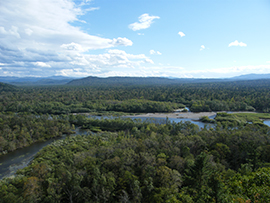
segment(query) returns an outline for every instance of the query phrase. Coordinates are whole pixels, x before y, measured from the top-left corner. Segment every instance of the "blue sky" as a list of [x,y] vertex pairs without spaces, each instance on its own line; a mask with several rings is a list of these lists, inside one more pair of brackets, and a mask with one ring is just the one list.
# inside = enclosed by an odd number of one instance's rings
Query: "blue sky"
[[261,74],[270,72],[270,0],[229,0],[225,1],[211,0],[91,0],[10,0],[1,2],[0,7],[0,76],[35,76],[40,77],[56,75],[75,77],[97,76],[101,77],[120,76],[146,76],[190,78],[221,78],[253,73]]

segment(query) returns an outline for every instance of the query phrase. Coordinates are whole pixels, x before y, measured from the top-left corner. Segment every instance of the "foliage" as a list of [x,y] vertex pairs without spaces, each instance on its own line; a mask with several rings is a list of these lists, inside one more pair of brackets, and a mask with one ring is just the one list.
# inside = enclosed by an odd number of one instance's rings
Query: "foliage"
[[[225,125],[229,123],[237,126],[241,125],[254,124],[264,126],[262,118],[263,119],[270,119],[270,114],[266,113],[226,113],[217,113],[217,117],[216,115],[215,120],[216,122],[220,122],[223,125]],[[202,120],[210,122],[209,120],[211,119],[207,118],[202,118]]]
[[24,112],[57,114],[75,112],[117,111],[136,113],[139,112],[169,112],[176,108],[188,106],[192,112],[211,111],[254,111],[269,112],[270,106],[270,96],[269,94],[270,80],[255,81],[223,82],[218,82],[195,84],[189,83],[185,84],[157,85],[150,85],[146,86],[140,85],[135,86],[131,85],[103,86],[78,87],[66,86],[30,87],[22,87],[14,91],[2,91],[0,97],[0,111]]
[[9,152],[29,145],[35,142],[57,137],[61,137],[64,133],[65,134],[73,133],[70,123],[66,120],[65,120],[60,117],[45,115],[31,115],[22,113],[18,114],[13,113],[5,114],[0,114],[0,155],[5,154]]
[[107,125],[118,126],[122,125],[122,130],[112,133],[106,132],[84,136],[69,137],[64,140],[59,140],[41,150],[28,167],[20,170],[15,178],[7,178],[0,182],[2,202],[6,202],[12,197],[14,201],[27,202],[241,202],[250,201],[267,202],[270,198],[268,193],[270,168],[265,167],[270,161],[264,150],[269,148],[269,130],[257,125],[248,125],[238,129],[222,128],[199,130],[197,126],[188,122],[184,123],[174,123],[158,124],[127,119],[92,119],[80,115],[68,117],[70,120],[80,122],[81,126],[91,122],[96,122],[95,127],[102,128]]
[[0,203],[5,202],[265,202],[269,202],[270,162],[270,128],[262,123],[261,119],[269,118],[269,114],[235,114],[219,113],[214,120],[204,117],[200,119],[205,122],[216,122],[215,127],[199,129],[199,127],[189,122],[172,123],[167,120],[160,124],[153,121],[145,121],[120,118],[107,118],[98,119],[80,114],[75,115],[71,113],[124,112],[132,113],[147,112],[168,112],[188,105],[193,112],[204,111],[237,111],[241,110],[269,112],[270,102],[269,88],[270,84],[269,80],[247,82],[213,83],[145,86],[119,85],[115,86],[75,87],[56,86],[44,87],[26,87],[18,89],[8,88],[0,93],[0,152],[4,153],[26,146],[34,142],[60,136],[65,133],[70,133],[74,125],[97,132],[86,136],[70,136],[63,140],[59,140],[44,148],[38,153],[27,167],[18,171],[16,176],[0,180]]

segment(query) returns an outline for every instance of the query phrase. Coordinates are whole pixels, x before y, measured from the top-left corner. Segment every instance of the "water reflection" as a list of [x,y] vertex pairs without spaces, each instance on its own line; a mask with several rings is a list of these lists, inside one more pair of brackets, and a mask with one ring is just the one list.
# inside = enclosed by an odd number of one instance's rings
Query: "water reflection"
[[[14,173],[19,169],[21,169],[28,165],[33,158],[35,154],[43,148],[51,143],[56,140],[65,138],[65,136],[64,136],[60,138],[51,139],[44,142],[39,142],[27,147],[21,149],[17,149],[16,151],[8,153],[9,154],[0,156],[0,179],[16,174]],[[207,127],[208,129],[210,128],[214,128],[215,124],[208,124],[198,121],[186,118],[159,118],[149,117],[151,118],[143,117],[139,117],[125,116],[122,118],[130,118],[134,120],[138,120],[155,123],[158,124],[164,124],[169,121],[169,122],[173,122],[177,123],[182,122],[190,122],[197,125],[201,128]],[[91,131],[83,129],[77,128],[75,130],[75,134],[78,135],[87,135],[92,133]],[[117,117],[112,117],[104,116],[106,117],[98,116],[91,116],[92,118],[101,119],[110,119],[115,118]],[[265,120],[263,123],[269,126],[270,126],[270,120]],[[209,117],[210,119],[214,119],[215,115]]]
[[0,179],[4,178],[4,177],[13,175],[19,169],[23,168],[28,165],[31,160],[32,160],[34,156],[39,150],[56,140],[57,139],[52,139],[44,142],[39,142],[35,143],[30,146],[20,149],[18,149],[5,155],[0,156]]
[[[63,137],[55,138],[42,142],[38,142],[31,145],[27,147],[20,149],[18,149],[5,155],[0,156],[0,179],[14,175],[18,169],[21,169],[27,166],[34,157],[37,152],[38,152],[44,147],[59,139],[63,139],[67,136],[61,136]],[[92,132],[90,132],[90,131],[78,128],[76,128],[74,133],[81,135],[86,135]]]
[[213,125],[215,124],[208,124],[198,121],[192,119],[184,118],[164,118],[148,117],[138,117],[126,116],[133,119],[141,119],[143,121],[147,121],[158,124],[165,124],[167,119],[170,123],[175,122],[175,123],[184,122],[190,122],[199,126],[199,128],[204,128],[206,126],[210,128],[215,126]]
[[265,120],[262,122],[266,125],[270,127],[270,120]]
[[[51,139],[44,142],[39,142],[35,143],[30,146],[20,149],[18,149],[5,155],[0,156],[0,179],[10,176],[15,174],[18,169],[21,169],[27,166],[34,157],[34,155],[44,147],[50,144],[54,141],[60,139],[64,139],[65,137],[64,135],[63,137]],[[195,121],[191,119],[179,118],[157,118],[151,117],[153,118],[139,117],[126,116],[122,118],[130,118],[134,120],[138,120],[159,124],[164,124],[169,121],[170,122],[176,122],[176,123],[189,121],[190,122],[197,125],[201,128],[204,128],[205,124],[208,128],[213,127],[213,124],[206,124],[199,121]],[[79,128],[75,128],[75,134],[78,135],[86,135],[91,133],[91,131]],[[90,117],[98,119],[112,119],[117,117],[109,116],[88,116]]]

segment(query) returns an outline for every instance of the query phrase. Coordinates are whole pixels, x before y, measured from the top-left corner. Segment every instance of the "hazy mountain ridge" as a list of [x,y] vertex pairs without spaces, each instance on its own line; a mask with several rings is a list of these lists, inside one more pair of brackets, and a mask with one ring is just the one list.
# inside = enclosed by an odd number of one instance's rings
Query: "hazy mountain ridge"
[[176,84],[195,83],[218,82],[225,82],[236,81],[251,80],[270,79],[270,74],[248,74],[246,75],[242,75],[230,78],[220,78],[216,79],[212,78],[208,78],[204,79],[200,78],[182,78],[150,77],[112,77],[104,78],[92,76],[87,77],[83,78],[77,78],[77,79],[69,77],[62,76],[40,77],[24,77],[0,76],[0,82],[11,84],[19,86],[24,86],[55,85],[59,85],[82,86],[88,86],[111,85],[165,85]]
[[94,77],[90,76],[90,77],[73,80],[66,84],[72,86],[88,86],[109,85],[166,85],[175,84],[194,83],[215,82],[225,81],[223,80],[225,79],[202,79],[186,78],[182,78],[172,79],[161,77],[114,77],[102,78]]
[[230,79],[243,80],[250,80],[265,79],[270,79],[270,74],[245,74],[247,75],[242,75],[230,78]]
[[22,77],[4,76],[0,76],[0,82],[16,85],[30,86],[33,85],[37,86],[42,85],[63,85],[73,80],[74,78],[62,76],[41,77]]
[[253,80],[266,79],[270,79],[270,74],[246,74],[248,75],[243,75],[230,78],[221,78],[217,79],[209,78],[204,79],[198,78],[176,78],[154,77],[114,77],[102,78],[90,76],[85,78],[76,79],[71,81],[67,83],[67,85],[76,86],[88,86],[109,85],[163,85],[177,84],[192,83],[197,83],[218,82],[229,82],[245,80]]

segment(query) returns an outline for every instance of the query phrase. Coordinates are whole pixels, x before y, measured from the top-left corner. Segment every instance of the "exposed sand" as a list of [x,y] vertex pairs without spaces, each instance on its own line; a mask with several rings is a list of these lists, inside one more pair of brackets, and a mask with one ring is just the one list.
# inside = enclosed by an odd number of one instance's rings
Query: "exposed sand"
[[198,119],[204,116],[212,116],[216,115],[216,112],[201,112],[197,113],[189,112],[181,112],[177,113],[150,113],[137,115],[131,116],[134,117],[144,117],[161,118],[167,118],[165,117],[172,118],[185,118],[194,119]]

